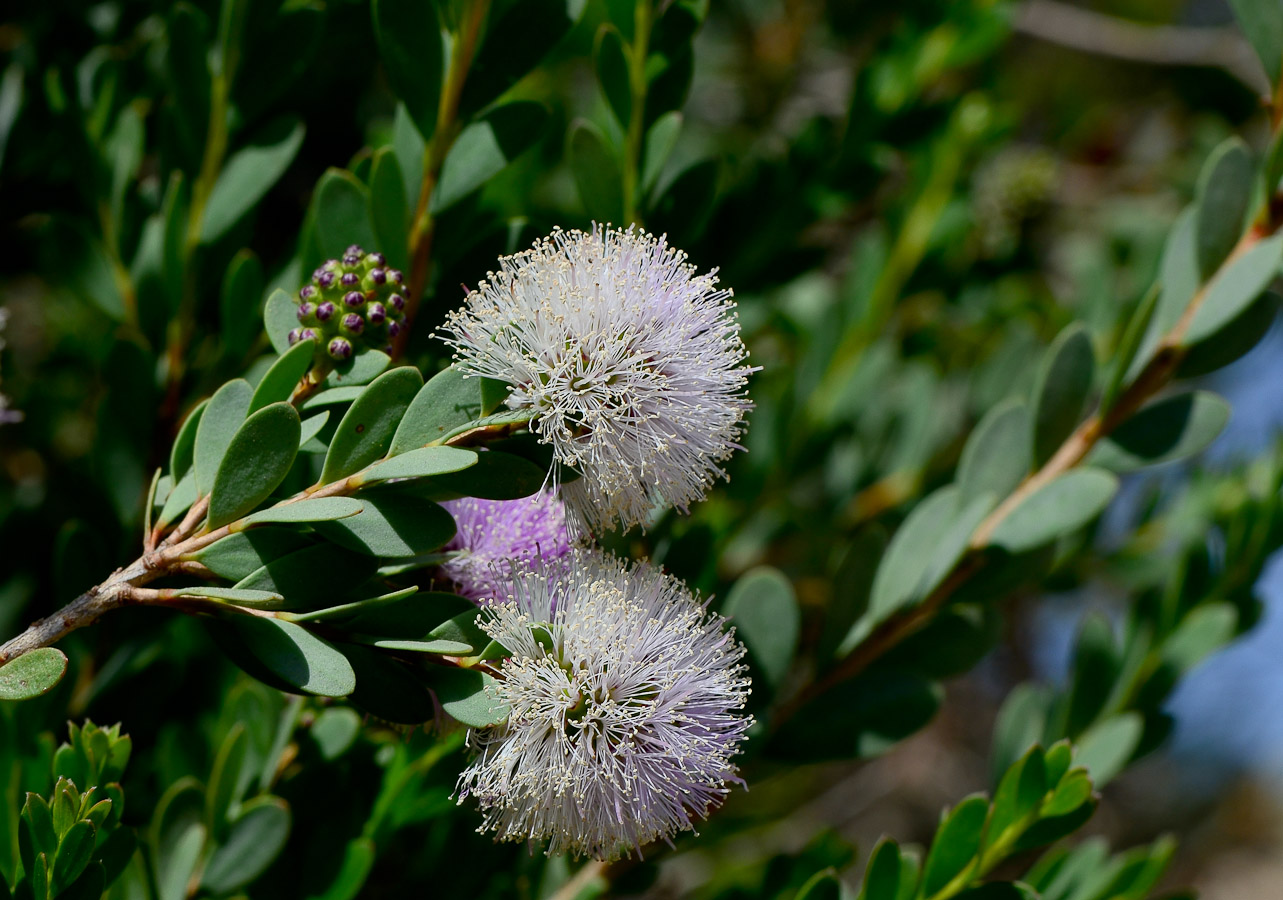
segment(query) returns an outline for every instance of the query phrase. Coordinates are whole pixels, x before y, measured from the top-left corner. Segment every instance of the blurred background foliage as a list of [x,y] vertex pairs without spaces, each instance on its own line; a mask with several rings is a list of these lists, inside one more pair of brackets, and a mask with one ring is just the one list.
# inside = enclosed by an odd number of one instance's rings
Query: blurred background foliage
[[[1208,898],[1283,897],[1283,817],[1277,783],[1283,732],[1244,724],[1279,717],[1277,641],[1238,669],[1219,661],[1278,634],[1261,577],[1280,542],[1279,334],[1207,381],[1230,397],[1233,421],[1207,454],[1127,478],[1103,520],[968,584],[930,625],[785,724],[779,709],[843,655],[891,533],[958,468],[967,437],[990,409],[1032,390],[1046,349],[1068,324],[1079,321],[1104,372],[1159,270],[1165,240],[1213,147],[1237,132],[1259,153],[1270,139],[1262,71],[1221,0],[908,0],[528,1],[18,2],[0,13],[0,299],[7,314],[0,387],[22,419],[0,431],[0,634],[51,611],[136,555],[147,484],[185,413],[226,379],[270,363],[260,310],[273,287],[292,291],[322,258],[358,241],[404,267],[424,298],[403,354],[431,374],[447,361],[432,329],[497,260],[554,228],[640,221],[735,289],[756,375],[747,449],[707,503],[614,540],[618,550],[652,557],[733,612],[788,594],[775,641],[752,645],[759,730],[743,763],[748,785],[694,838],[639,862],[589,869],[475,836],[476,814],[450,800],[463,736],[401,732],[319,700],[282,696],[241,676],[191,618],[125,609],[66,642],[72,675],[42,700],[0,706],[0,874],[13,877],[24,791],[54,791],[66,719],[119,723],[132,738],[122,816],[139,842],[113,897],[586,896],[598,893],[712,897],[838,897],[831,870],[854,892],[880,835],[929,846],[943,806],[965,819],[969,793],[998,788],[1007,770],[1033,771],[1025,748],[1072,739],[1102,796],[1085,831],[1041,857],[1016,840],[967,852],[1002,879],[1023,878],[1045,898],[1138,897],[1193,884]],[[1184,674],[1254,625],[1254,636],[1184,683]],[[1052,750],[1035,764],[1054,793]],[[447,39],[421,41],[440,13]]]

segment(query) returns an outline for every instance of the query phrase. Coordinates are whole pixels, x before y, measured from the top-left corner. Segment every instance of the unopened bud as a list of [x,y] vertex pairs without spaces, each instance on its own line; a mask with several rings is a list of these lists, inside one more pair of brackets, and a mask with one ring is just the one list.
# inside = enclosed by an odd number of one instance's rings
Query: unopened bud
[[351,357],[353,350],[352,344],[347,340],[343,338],[334,338],[329,344],[327,348],[329,355],[336,360],[342,361]]

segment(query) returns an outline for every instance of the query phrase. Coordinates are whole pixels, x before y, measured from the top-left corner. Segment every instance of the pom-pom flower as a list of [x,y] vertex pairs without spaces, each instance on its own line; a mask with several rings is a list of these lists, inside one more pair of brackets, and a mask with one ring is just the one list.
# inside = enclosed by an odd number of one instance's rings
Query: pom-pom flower
[[595,228],[592,233],[557,231],[530,250],[501,260],[501,270],[488,276],[444,325],[460,369],[509,383],[508,407],[533,411],[532,429],[553,448],[556,463],[579,470],[584,477],[563,487],[562,496],[575,521],[596,529],[643,523],[658,500],[684,511],[723,473],[719,466],[735,449],[748,403],[744,390],[749,371],[730,290],[718,289],[715,271],[698,276],[682,252],[668,246],[665,240],[642,232]]
[[483,607],[481,626],[511,653],[487,692],[510,712],[503,724],[469,732],[469,744],[479,754],[459,777],[458,798],[476,797],[485,817],[482,830],[491,829],[503,840],[549,840],[548,853],[569,852],[607,860],[691,828],[726,796],[730,782],[741,783],[732,761],[752,720],[741,712],[749,691],[741,644],[677,580],[645,564],[630,566],[599,551],[577,550],[566,567],[516,567],[509,600]]
[[549,562],[564,559],[570,550],[564,505],[550,492],[541,492],[531,497],[506,501],[498,501],[470,498],[442,503],[457,522],[457,534],[444,549],[458,551],[457,555],[441,566],[443,574],[453,582],[461,594],[475,600],[506,598],[513,562],[541,559]]

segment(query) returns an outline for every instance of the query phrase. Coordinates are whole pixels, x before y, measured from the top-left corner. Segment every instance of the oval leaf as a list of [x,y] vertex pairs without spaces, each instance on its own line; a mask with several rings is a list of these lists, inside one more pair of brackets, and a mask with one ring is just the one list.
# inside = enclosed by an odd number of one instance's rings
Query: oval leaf
[[296,386],[311,366],[317,348],[313,342],[302,341],[292,347],[275,361],[258,383],[252,397],[248,412],[252,413],[275,402],[290,400]]
[[416,449],[370,467],[356,478],[358,486],[394,479],[408,479],[434,476],[456,472],[477,464],[478,454],[474,451],[445,446],[435,446]]
[[1192,346],[1215,334],[1236,318],[1261,295],[1278,273],[1280,262],[1283,257],[1283,234],[1262,241],[1222,268],[1207,288],[1206,293],[1198,307],[1183,340],[1183,345]]
[[1036,379],[1033,394],[1033,416],[1032,449],[1034,467],[1040,466],[1048,460],[1075,429],[1082,417],[1084,407],[1094,379],[1095,361],[1093,348],[1085,327],[1080,323],[1074,323],[1061,332],[1048,350]]
[[764,566],[750,570],[737,580],[730,591],[722,611],[731,620],[753,659],[759,666],[772,688],[778,688],[792,662],[799,634],[801,616],[792,584],[780,571]]
[[1249,206],[1253,203],[1253,187],[1256,169],[1251,153],[1240,138],[1232,137],[1217,147],[1207,159],[1200,174],[1196,205],[1196,242],[1198,267],[1204,279],[1210,277],[1228,256],[1244,231]]
[[1215,394],[1205,391],[1196,391],[1164,398],[1141,409],[1098,444],[1091,456],[1091,463],[1119,473],[1134,471],[1144,467],[1186,458],[1202,451],[1219,435],[1228,421],[1231,411],[1229,404]]
[[283,800],[275,797],[261,797],[249,802],[242,813],[231,826],[227,839],[211,856],[201,876],[201,886],[215,895],[223,895],[247,885],[264,872],[282,851],[288,838],[291,824],[289,808]]
[[283,682],[303,692],[320,696],[341,697],[352,693],[355,687],[355,675],[351,666],[339,650],[299,625],[274,618],[246,615],[233,615],[226,619],[244,650]]
[[329,539],[350,549],[384,559],[412,557],[441,547],[455,537],[456,523],[445,509],[430,500],[397,494],[365,498],[363,511],[357,516],[318,525],[318,530]]
[[302,122],[295,119],[284,119],[273,122],[255,142],[234,154],[223,168],[209,196],[201,226],[201,243],[210,243],[222,236],[246,214],[285,173],[301,146],[305,130]]
[[68,665],[67,658],[60,650],[50,647],[42,647],[27,652],[0,667],[0,700],[24,700],[34,698],[46,693],[59,683],[65,673]]
[[240,532],[252,526],[268,524],[290,523],[295,524],[337,520],[359,514],[363,508],[361,501],[345,497],[326,497],[305,500],[274,506],[241,519],[231,528],[231,532]]
[[265,330],[272,346],[278,355],[284,356],[291,348],[288,337],[289,333],[298,327],[297,309],[298,305],[292,297],[282,289],[276,289],[268,298],[265,304],[263,314]]
[[1032,466],[1027,440],[1032,428],[1028,409],[1023,401],[1012,399],[990,409],[976,426],[963,449],[957,471],[956,482],[960,491],[960,503],[964,505],[987,493],[999,498],[1007,496],[1023,479]]
[[251,512],[271,495],[287,475],[297,454],[300,441],[301,427],[298,412],[286,401],[271,404],[252,414],[235,434],[222,460],[210,495],[208,529],[219,528]]
[[989,809],[988,799],[983,795],[976,794],[965,799],[946,815],[935,836],[930,852],[924,865],[922,895],[928,897],[934,896],[965,869],[980,849],[983,832]]
[[396,456],[439,440],[455,430],[479,417],[481,407],[480,378],[467,376],[451,365],[426,382],[412,401],[395,433],[389,455]]
[[226,383],[210,399],[197,428],[193,455],[197,495],[204,496],[212,489],[223,458],[235,435],[245,420],[253,392],[249,384],[243,379],[236,379]]
[[1119,486],[1115,476],[1100,469],[1080,468],[1064,473],[1036,491],[1008,514],[993,532],[990,543],[1004,548],[1013,553],[1018,553],[1038,547],[1087,524],[1107,506]]
[[330,443],[320,482],[326,484],[351,475],[387,454],[400,422],[423,385],[422,376],[415,367],[404,366],[387,372],[378,378],[355,400],[342,419]]

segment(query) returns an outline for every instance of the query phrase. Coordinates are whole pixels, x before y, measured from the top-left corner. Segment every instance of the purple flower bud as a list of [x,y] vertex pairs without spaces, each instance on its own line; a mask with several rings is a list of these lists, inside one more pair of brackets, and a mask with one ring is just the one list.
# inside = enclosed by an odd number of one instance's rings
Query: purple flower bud
[[387,315],[385,307],[381,303],[375,302],[368,306],[366,315],[371,325],[381,325],[385,320]]
[[300,322],[307,322],[316,312],[317,307],[313,304],[305,302],[297,307],[296,315]]
[[372,252],[366,255],[365,260],[366,263],[372,266],[385,266],[386,260],[383,254],[376,252]]
[[299,292],[299,296],[301,300],[307,300],[316,294],[316,288],[312,285],[309,284],[302,287]]
[[403,284],[403,276],[400,270],[390,270],[388,273],[388,279],[393,283],[399,285]]
[[344,266],[348,268],[354,268],[360,265],[361,257],[357,256],[344,256],[342,260]]
[[318,267],[312,274],[312,280],[315,282],[319,282],[319,281],[326,270],[324,268]]
[[365,298],[364,294],[358,291],[351,291],[344,295],[344,301],[347,306],[354,308],[361,306],[365,302]]
[[400,311],[404,310],[406,302],[404,298],[399,294],[392,294],[388,299],[388,301],[395,310]]
[[292,329],[287,336],[288,343],[291,347],[300,340],[302,331],[301,329]]
[[317,280],[317,284],[323,289],[327,289],[333,286],[335,281],[335,276],[333,272],[325,271],[320,274]]
[[395,338],[400,334],[402,327],[400,323],[396,321],[389,321],[387,328],[389,338]]
[[344,286],[350,287],[359,283],[360,278],[357,274],[348,272],[342,275],[341,282]]
[[374,283],[378,285],[382,285],[386,283],[387,278],[387,274],[385,270],[376,267],[369,272],[369,276]]
[[332,317],[336,310],[335,305],[331,302],[327,301],[320,304],[316,307],[315,314],[318,321],[322,322],[326,322]]
[[311,328],[304,328],[300,330],[300,339],[302,340],[315,341],[318,336],[316,331]]
[[344,338],[334,338],[329,344],[327,349],[330,356],[337,360],[346,360],[352,355],[353,349],[352,344]]
[[359,257],[365,254],[361,245],[353,244],[348,247],[345,252],[345,256],[355,256]]
[[358,335],[363,331],[364,325],[364,321],[361,316],[353,313],[344,316],[341,323],[342,327],[353,334]]

